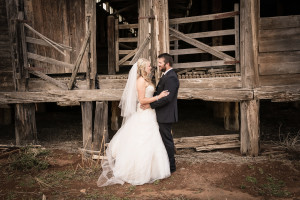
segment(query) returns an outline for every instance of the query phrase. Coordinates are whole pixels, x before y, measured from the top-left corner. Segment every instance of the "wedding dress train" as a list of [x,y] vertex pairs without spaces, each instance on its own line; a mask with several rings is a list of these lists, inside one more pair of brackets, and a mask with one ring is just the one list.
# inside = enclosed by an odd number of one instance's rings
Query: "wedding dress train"
[[[110,142],[106,151],[107,160],[102,160],[102,168],[103,170],[97,182],[97,186],[105,186],[115,184],[122,184],[125,182],[135,185],[140,185],[153,182],[156,180],[165,178],[170,176],[170,169],[168,156],[159,131],[158,123],[157,123],[155,110],[151,109],[142,110],[139,103],[137,106],[137,112],[133,114],[117,132]],[[145,97],[152,97],[154,92],[154,86],[150,85],[146,88]]]

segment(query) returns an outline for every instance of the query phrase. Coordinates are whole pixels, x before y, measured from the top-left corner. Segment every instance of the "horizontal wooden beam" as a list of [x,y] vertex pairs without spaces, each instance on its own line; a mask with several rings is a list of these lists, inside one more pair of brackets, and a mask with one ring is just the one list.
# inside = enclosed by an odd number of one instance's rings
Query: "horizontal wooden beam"
[[[182,55],[191,54],[206,53],[206,52],[198,48],[190,48],[186,49],[182,49],[170,50],[170,54],[173,55]],[[221,52],[228,51],[235,51],[235,45],[229,45],[225,46],[214,46],[212,47],[218,51],[223,51]]]
[[271,101],[276,102],[295,101],[299,101],[300,99],[300,83],[299,85],[281,86],[265,86],[258,88],[254,89],[254,97],[258,99],[271,99]]
[[127,38],[119,38],[118,42],[137,42],[138,40],[138,38],[136,37],[129,37]]
[[65,62],[59,61],[58,60],[47,57],[46,57],[32,53],[28,52],[27,55],[28,59],[31,59],[39,61],[44,62],[55,65],[63,67],[66,67],[72,69],[75,67],[73,66],[75,65],[71,64]]
[[[51,45],[50,45],[46,42],[44,40],[30,37],[26,37],[26,42],[29,43],[36,44],[40,45],[47,46],[51,47]],[[72,47],[71,47],[63,44],[57,43],[62,46],[67,50],[72,51]]]
[[119,27],[119,29],[125,29],[138,28],[138,24],[121,24],[117,27]]
[[260,29],[264,30],[269,29],[276,29],[287,28],[300,27],[300,15],[293,15],[289,16],[284,16],[272,17],[268,17],[260,18]]
[[213,20],[219,19],[232,18],[236,15],[240,14],[239,13],[238,11],[232,11],[234,12],[217,13],[218,14],[203,15],[199,16],[187,17],[181,18],[169,19],[169,23],[170,25],[177,24],[188,23],[197,22]]
[[234,144],[239,143],[239,134],[225,134],[227,135],[223,135],[205,136],[185,137],[179,138],[174,138],[174,143],[176,147],[176,148],[180,149],[185,148],[195,148],[208,146],[213,145],[220,145],[234,143]]
[[225,64],[225,61],[221,60],[215,60],[211,61],[196,62],[186,63],[177,63],[173,64],[173,68],[197,68],[206,67],[219,66],[230,65],[234,65],[233,63],[229,64]]
[[[98,90],[67,90],[69,91],[61,90],[52,90],[40,92],[0,92],[0,104],[29,103],[54,102],[79,101],[116,101],[120,100],[123,90],[124,89],[100,89]],[[178,96],[179,99],[200,99],[208,101],[222,101],[226,102],[228,101],[235,102],[245,100],[253,99],[253,93],[251,90],[243,89],[225,89],[221,88],[215,89],[196,89],[180,88]]]
[[[184,34],[187,36],[191,38],[199,38],[212,37],[221,36],[230,35],[234,35],[235,33],[235,29],[230,29],[226,30],[214,31],[204,32],[194,33]],[[170,36],[170,41],[174,41],[179,40],[176,37]]]

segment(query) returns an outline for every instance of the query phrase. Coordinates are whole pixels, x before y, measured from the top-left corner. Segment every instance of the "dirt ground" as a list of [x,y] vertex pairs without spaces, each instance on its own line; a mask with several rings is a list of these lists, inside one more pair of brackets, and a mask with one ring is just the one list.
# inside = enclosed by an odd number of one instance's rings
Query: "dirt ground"
[[[82,129],[80,107],[69,108],[57,107],[53,105],[48,106],[46,112],[36,112],[37,121],[38,139],[41,147],[17,150],[6,156],[2,156],[5,148],[1,149],[0,156],[0,199],[50,199],[101,199],[118,200],[141,199],[166,199],[177,200],[198,199],[215,200],[234,199],[238,200],[257,199],[287,199],[300,200],[300,155],[299,146],[292,151],[289,147],[296,147],[293,143],[293,137],[299,145],[300,133],[300,116],[299,107],[295,109],[294,104],[287,103],[277,104],[266,102],[261,102],[260,120],[261,124],[261,155],[257,157],[251,157],[241,156],[239,149],[223,150],[200,153],[190,149],[178,150],[176,155],[177,171],[165,179],[141,186],[133,186],[129,184],[117,185],[101,188],[96,186],[96,182],[101,172],[100,163],[96,160],[84,159],[77,149],[82,147]],[[179,123],[175,124],[173,128],[175,137],[202,135],[211,135],[237,133],[230,131],[225,131],[223,127],[223,120],[214,118],[211,106],[201,102],[194,101],[187,103],[182,101],[179,105]],[[14,128],[13,124],[8,126],[1,126],[0,144],[14,144]],[[116,132],[110,131],[110,138]],[[192,114],[191,110],[198,110]]]
[[[78,147],[76,143],[65,142],[55,146],[22,150],[7,157],[0,158],[0,199],[42,199],[43,195],[48,199],[108,199],[112,200],[147,199],[170,199],[175,200],[198,199],[208,199],[212,200],[223,199],[235,199],[239,200],[243,199],[300,199],[300,163],[299,156],[292,155],[284,151],[275,152],[270,150],[272,146],[271,144],[263,144],[265,155],[257,157],[249,157],[241,156],[238,149],[218,151],[202,153],[191,150],[178,150],[176,155],[177,171],[167,178],[153,183],[140,186],[133,186],[129,184],[111,186],[100,188],[96,186],[96,182],[101,172],[99,162],[88,159],[83,159],[82,154],[75,152],[76,147]],[[23,158],[26,151],[27,154],[33,153],[41,161],[46,161],[49,165],[44,168],[40,167],[35,167],[28,169],[19,165],[15,168],[16,160],[19,154],[23,154]]]

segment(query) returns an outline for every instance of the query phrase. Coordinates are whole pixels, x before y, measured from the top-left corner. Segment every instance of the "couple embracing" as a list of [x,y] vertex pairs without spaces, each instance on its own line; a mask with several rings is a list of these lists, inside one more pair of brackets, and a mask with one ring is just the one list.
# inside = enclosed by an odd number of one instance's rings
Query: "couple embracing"
[[156,180],[165,178],[170,176],[176,169],[174,154],[174,144],[171,132],[172,123],[178,122],[177,99],[179,84],[177,76],[172,67],[173,61],[171,55],[165,53],[158,56],[158,65],[163,74],[155,90],[155,88],[151,81],[151,66],[149,60],[141,58],[131,68],[125,88],[120,101],[121,114],[123,117],[123,123],[121,127],[111,140],[106,151],[107,160],[102,160],[102,172],[97,182],[98,187],[116,184],[122,184],[125,182],[135,185],[141,185],[147,183],[151,183]]

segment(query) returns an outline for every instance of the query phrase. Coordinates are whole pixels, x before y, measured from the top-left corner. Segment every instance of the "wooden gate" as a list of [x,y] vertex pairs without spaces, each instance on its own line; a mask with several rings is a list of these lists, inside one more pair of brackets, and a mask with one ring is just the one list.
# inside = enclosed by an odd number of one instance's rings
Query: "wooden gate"
[[[190,17],[171,19],[169,21],[170,26],[169,30],[170,34],[170,42],[174,43],[169,45],[175,47],[170,50],[170,54],[175,57],[175,64],[172,66],[175,68],[185,69],[181,72],[186,72],[193,69],[197,70],[201,70],[209,68],[220,68],[231,65],[235,65],[235,72],[240,72],[239,61],[239,5],[235,3],[234,7],[234,11],[230,12]],[[178,28],[180,24],[200,22],[214,20],[226,19],[227,18],[234,18],[233,29],[222,30],[203,32],[191,33],[185,34],[179,31]],[[221,36],[226,36],[229,35],[234,35],[235,41],[233,45],[211,46],[196,39],[205,38]],[[207,53],[218,59],[218,60],[203,61],[199,60],[199,62],[178,62],[178,55],[198,54],[202,54]],[[192,48],[180,49],[178,43],[179,39],[197,48]],[[235,57],[223,52],[228,52],[233,50]]]

